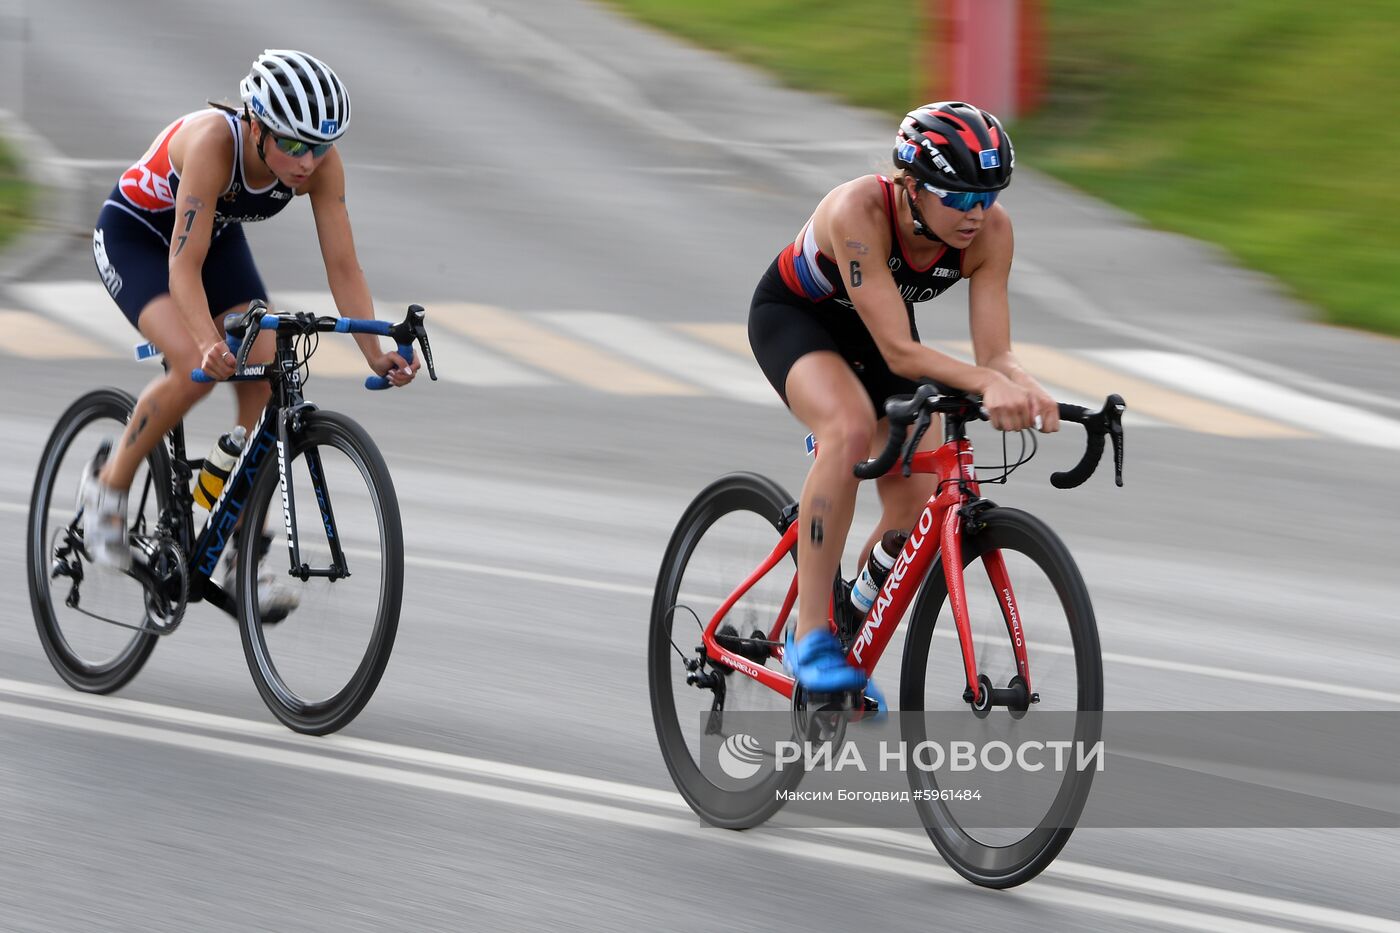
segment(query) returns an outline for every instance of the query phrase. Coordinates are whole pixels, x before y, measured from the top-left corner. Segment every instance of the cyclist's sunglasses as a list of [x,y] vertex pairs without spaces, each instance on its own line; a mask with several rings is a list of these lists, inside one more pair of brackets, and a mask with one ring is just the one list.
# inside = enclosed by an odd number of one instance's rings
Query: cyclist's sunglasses
[[946,192],[924,182],[924,189],[936,195],[944,206],[963,212],[969,212],[979,205],[988,210],[997,200],[999,192],[995,191],[983,192]]
[[331,143],[310,144],[300,140],[282,136],[274,133],[263,124],[264,133],[273,140],[278,150],[292,157],[299,157],[310,151],[314,158],[320,158],[335,144]]

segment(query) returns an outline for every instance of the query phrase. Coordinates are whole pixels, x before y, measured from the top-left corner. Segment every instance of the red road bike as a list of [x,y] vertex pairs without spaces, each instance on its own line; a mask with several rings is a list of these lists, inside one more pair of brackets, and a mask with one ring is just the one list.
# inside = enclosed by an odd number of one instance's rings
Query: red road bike
[[[838,572],[830,622],[847,650],[847,660],[872,675],[913,602],[898,688],[900,727],[909,749],[928,739],[928,717],[910,712],[958,710],[998,736],[1034,711],[1053,711],[1076,741],[1097,742],[1103,701],[1100,647],[1090,595],[1067,548],[1045,523],[1023,511],[999,506],[981,496],[966,425],[983,417],[978,400],[923,385],[915,395],[891,398],[886,406],[891,435],[881,456],[855,466],[856,476],[868,480],[898,469],[937,476],[936,487],[866,617],[850,618]],[[719,479],[699,494],[684,513],[666,549],[650,614],[649,675],[654,721],[665,761],[680,793],[701,818],[717,826],[739,829],[757,826],[778,811],[803,775],[802,768],[778,768],[754,748],[755,773],[744,782],[714,772],[703,733],[723,731],[721,712],[740,710],[792,711],[799,732],[804,711],[817,710],[831,697],[807,697],[782,668],[783,634],[799,597],[796,571],[797,503],[774,482],[754,473],[736,473]],[[907,771],[920,822],[947,863],[980,886],[1009,887],[1030,880],[1049,864],[1067,841],[1086,799],[1094,772],[1066,769],[1041,786],[1043,815],[1024,826],[972,827],[968,809],[937,775],[913,767]],[[1061,403],[1061,420],[1084,425],[1088,444],[1078,466],[1050,478],[1059,489],[1077,486],[1093,475],[1108,437],[1113,445],[1116,483],[1122,486],[1122,399],[1113,394],[1100,412]],[[917,451],[922,435],[941,414],[946,441],[935,450]],[[844,704],[858,716],[876,709],[873,696],[859,696]],[[936,635],[957,642],[958,651],[932,651]]]

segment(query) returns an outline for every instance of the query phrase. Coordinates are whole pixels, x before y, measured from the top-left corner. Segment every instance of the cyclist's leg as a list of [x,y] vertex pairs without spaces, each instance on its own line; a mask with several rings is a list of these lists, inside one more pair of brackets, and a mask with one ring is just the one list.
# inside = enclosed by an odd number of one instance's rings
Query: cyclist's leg
[[[922,509],[935,490],[937,478],[931,474],[913,474],[906,479],[900,472],[877,479],[876,484],[882,508],[882,516],[861,551],[862,566],[869,556],[875,543],[884,532],[891,529],[909,530],[914,526]],[[868,455],[873,458],[882,450],[888,434],[888,421],[882,418],[876,429],[876,441]],[[930,429],[920,441],[919,450],[934,450],[942,441],[940,433],[935,427]]]
[[[923,506],[935,491],[937,479],[929,474],[913,474],[906,479],[901,471],[877,479],[876,485],[882,507],[882,515],[860,552],[859,566],[864,566],[877,540],[889,529],[909,529],[914,525]],[[891,371],[866,331],[858,336],[861,341],[869,341],[862,351],[863,363],[859,377],[877,412],[882,412],[885,401],[891,396],[914,393],[918,384]],[[888,420],[882,417],[878,423],[868,456],[873,458],[882,451],[888,436]],[[935,424],[921,439],[919,450],[935,449],[941,442],[941,433]],[[917,341],[919,337],[911,305],[906,304],[911,338]]]
[[163,352],[173,368],[149,385],[138,400],[118,442],[105,442],[85,467],[79,497],[82,514],[84,548],[95,564],[123,572],[130,567],[127,496],[139,467],[164,436],[211,387],[194,383],[188,373],[200,362],[195,343],[184,324],[173,299],[167,293],[150,301],[140,315],[141,332]]
[[811,429],[818,442],[818,453],[802,489],[799,512],[798,565],[798,619],[785,647],[785,662],[801,686],[816,693],[837,693],[858,689],[866,685],[865,671],[847,664],[841,644],[830,630],[827,616],[828,598],[839,565],[854,510],[858,481],[852,472],[852,465],[864,457],[871,443],[875,420],[870,403],[845,358],[827,350],[807,354],[792,366],[786,382],[787,398],[793,413]]
[[750,311],[749,334],[755,356],[768,379],[794,413],[812,431],[818,442],[818,454],[802,490],[799,513],[798,564],[798,621],[790,633],[783,660],[803,687],[818,693],[841,692],[860,688],[865,682],[864,672],[847,664],[839,642],[828,626],[828,599],[854,511],[857,483],[851,468],[870,447],[876,415],[829,320],[838,309],[816,308],[773,297],[761,285]]
[[[217,309],[216,320],[220,333],[224,333],[223,318],[228,313],[245,311],[252,300],[257,299],[268,302],[267,292],[253,259],[241,224],[231,224],[221,229],[212,242],[202,270],[202,280],[211,310]],[[237,399],[238,421],[251,436],[257,420],[265,408],[271,394],[269,382],[259,380],[233,383]],[[250,364],[270,363],[273,359],[276,335],[265,331],[257,339],[247,359]]]
[[858,482],[851,467],[866,456],[873,434],[876,416],[872,405],[844,351],[843,330],[832,323],[844,308],[813,308],[773,295],[761,286],[751,306],[748,327],[751,346],[763,372],[796,417],[812,431],[818,443],[817,454],[800,497],[798,561],[799,593],[809,594],[799,601],[796,634],[800,637],[827,628],[826,598],[838,567],[854,509]]
[[176,425],[195,404],[209,393],[213,385],[192,382],[189,373],[201,363],[200,351],[173,297],[166,293],[153,298],[140,313],[138,324],[141,333],[161,351],[168,365],[167,372],[147,386],[139,398],[131,419],[100,475],[102,482],[111,488],[122,490],[129,488],[139,465],[167,431]]
[[[223,228],[213,242],[202,271],[203,284],[211,307],[220,309],[215,320],[221,334],[225,333],[224,320],[227,314],[246,310],[250,302],[256,299],[268,302],[267,292],[256,267],[240,223]],[[264,619],[284,617],[299,605],[300,595],[283,574],[278,574],[270,561],[259,573],[257,587],[259,606]],[[251,438],[256,424],[271,397],[271,385],[266,380],[233,382],[237,403],[237,419]],[[248,364],[267,364],[274,359],[276,332],[266,331],[259,334],[247,357]],[[228,548],[223,583],[226,590],[233,591],[237,570],[236,556],[239,547]],[[271,541],[271,536],[260,529],[260,552],[266,554]],[[239,541],[243,533],[243,522],[241,517],[235,532],[235,541]]]
[[131,324],[164,354],[169,371],[146,388],[120,441],[116,443],[100,475],[103,485],[118,492],[129,488],[140,463],[161,438],[210,388],[191,382],[189,372],[200,364],[200,352],[168,290],[168,244],[154,228],[122,209],[116,194],[104,204],[94,231],[93,251],[96,268],[114,301]]
[[168,365],[167,372],[148,386],[137,401],[132,417],[101,474],[102,482],[114,489],[128,489],[140,463],[152,448],[214,387],[190,380],[189,373],[200,364],[200,350],[173,298],[166,293],[152,299],[141,314],[139,325],[142,333],[164,355]]
[[800,494],[798,563],[799,593],[815,595],[799,601],[798,637],[827,627],[827,601],[820,595],[828,592],[840,561],[854,510],[858,481],[852,473],[853,465],[867,456],[875,426],[874,410],[846,360],[834,352],[818,351],[802,357],[791,368],[785,385],[790,409],[815,435],[819,450]]

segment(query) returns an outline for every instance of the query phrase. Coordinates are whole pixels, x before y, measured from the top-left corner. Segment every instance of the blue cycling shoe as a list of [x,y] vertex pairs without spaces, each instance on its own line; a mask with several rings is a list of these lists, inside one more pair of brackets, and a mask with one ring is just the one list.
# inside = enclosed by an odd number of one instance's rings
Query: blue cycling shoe
[[800,686],[812,693],[836,693],[861,689],[867,684],[867,676],[864,670],[848,664],[840,643],[832,632],[826,628],[808,634],[799,641],[795,641],[793,630],[788,631],[784,652],[784,665]]

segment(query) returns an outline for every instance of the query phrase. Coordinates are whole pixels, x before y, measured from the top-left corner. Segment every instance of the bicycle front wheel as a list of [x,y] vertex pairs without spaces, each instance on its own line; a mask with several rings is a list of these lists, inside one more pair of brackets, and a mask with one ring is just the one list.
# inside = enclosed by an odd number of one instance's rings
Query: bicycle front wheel
[[[118,389],[99,389],[82,396],[61,415],[42,454],[31,499],[26,537],[29,593],[39,638],[54,669],[73,689],[106,694],[120,688],[139,672],[155,646],[158,635],[140,629],[146,625],[148,608],[143,589],[134,578],[96,568],[83,557],[76,502],[85,465],[103,441],[118,442],[136,403],[132,396]],[[160,514],[170,504],[170,466],[164,443],[157,444],[138,471],[129,494],[128,527],[141,534],[155,529]]]
[[[1005,507],[988,510],[979,529],[965,532],[962,542],[967,608],[978,671],[993,688],[1012,689],[1020,676],[1009,622],[1020,622],[1034,702],[1026,710],[998,706],[980,716],[968,705],[965,669],[940,558],[935,564],[914,607],[904,655],[901,682],[901,718],[906,748],[951,746],[952,738],[984,750],[1004,745],[1022,755],[1040,748],[1069,748],[1065,758],[1037,753],[1006,768],[984,767],[957,772],[930,767],[936,758],[930,753],[906,768],[921,822],[943,858],[966,879],[987,887],[1006,888],[1029,881],[1051,863],[1070,837],[1088,795],[1094,771],[1078,767],[1080,749],[1091,749],[1100,738],[1103,690],[1099,640],[1089,593],[1066,547],[1048,526],[1027,513]],[[998,555],[1006,573],[1000,584],[996,560]],[[1000,766],[1003,752],[991,756]]]
[[[680,793],[696,813],[712,825],[734,829],[751,828],[769,818],[784,803],[780,791],[794,787],[803,776],[800,768],[777,768],[768,735],[754,736],[758,726],[781,727],[790,721],[790,700],[753,679],[710,659],[701,641],[705,628],[726,599],[780,544],[783,511],[793,500],[775,482],[755,474],[739,473],[721,478],[701,492],[682,515],[663,558],[652,607],[648,647],[649,681],[654,722],[663,757]],[[777,664],[761,641],[768,639],[795,573],[795,548],[731,608],[717,631],[757,665]]]
[[[363,428],[349,418],[333,412],[314,411],[304,415],[303,428],[290,439],[291,483],[282,492],[277,464],[266,469],[256,478],[238,544],[236,592],[245,655],[253,678],[265,703],[278,719],[294,731],[318,735],[337,731],[354,719],[373,695],[388,662],[397,630],[403,586],[403,551],[401,521],[395,492],[384,458]],[[303,575],[289,569],[288,528],[294,528]]]

